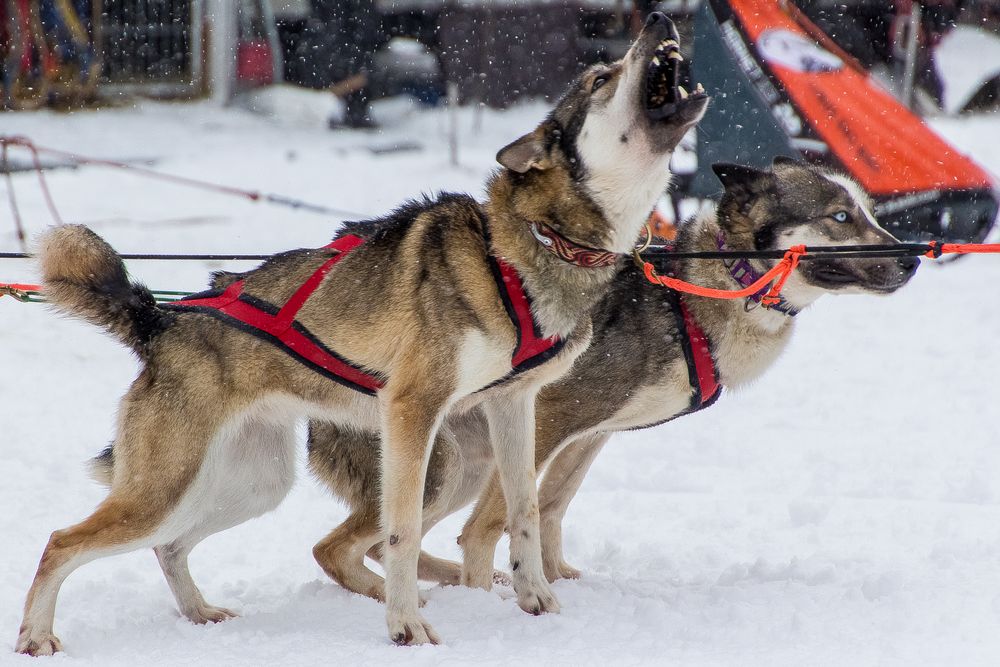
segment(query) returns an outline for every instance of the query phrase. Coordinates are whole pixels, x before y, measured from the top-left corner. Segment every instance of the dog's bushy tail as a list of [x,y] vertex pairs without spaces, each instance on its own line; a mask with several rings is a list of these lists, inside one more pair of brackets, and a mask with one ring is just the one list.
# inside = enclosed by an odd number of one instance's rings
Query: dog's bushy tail
[[40,237],[39,257],[42,274],[44,295],[47,300],[66,313],[80,317],[107,330],[136,352],[141,357],[145,359],[149,342],[169,324],[173,315],[156,307],[155,296],[141,284],[130,282],[122,259],[103,239],[83,225],[60,225],[49,230]]

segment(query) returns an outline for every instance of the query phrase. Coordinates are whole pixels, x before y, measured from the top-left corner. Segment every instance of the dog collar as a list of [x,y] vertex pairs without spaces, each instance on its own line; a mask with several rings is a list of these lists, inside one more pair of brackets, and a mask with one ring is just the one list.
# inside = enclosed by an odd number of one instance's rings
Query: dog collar
[[[737,259],[724,259],[723,261],[733,279],[744,287],[750,286],[762,277],[745,257]],[[765,287],[760,291],[746,298],[745,303],[745,310],[749,311],[758,306],[776,311],[793,318],[800,311],[794,307],[783,297],[779,296],[777,303],[769,304],[762,303],[763,296],[768,292],[769,288]],[[726,250],[724,235],[720,232],[717,238],[718,250]]]
[[531,222],[530,227],[532,234],[541,246],[564,261],[575,265],[587,268],[595,268],[613,266],[617,261],[620,255],[611,251],[593,248],[573,242],[550,227],[541,222]]

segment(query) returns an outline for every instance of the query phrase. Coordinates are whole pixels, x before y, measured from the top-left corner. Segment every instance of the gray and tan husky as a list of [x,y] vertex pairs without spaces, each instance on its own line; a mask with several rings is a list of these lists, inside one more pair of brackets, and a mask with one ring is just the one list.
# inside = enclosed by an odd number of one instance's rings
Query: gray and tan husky
[[[27,598],[16,651],[39,656],[61,649],[52,625],[61,582],[75,569],[96,558],[145,547],[153,548],[182,613],[194,622],[220,621],[233,614],[205,602],[188,571],[187,554],[201,539],[274,508],[293,484],[294,425],[303,415],[330,420],[347,429],[376,432],[383,492],[379,502],[386,570],[385,602],[389,636],[396,643],[437,642],[437,636],[420,615],[417,581],[426,470],[432,445],[446,414],[477,408],[485,420],[510,509],[506,521],[516,532],[512,553],[519,606],[532,613],[559,610],[542,568],[533,455],[535,394],[567,369],[590,341],[590,310],[605,293],[668,179],[669,156],[685,132],[702,117],[708,100],[702,91],[689,94],[677,85],[679,50],[677,31],[664,15],[655,13],[622,61],[584,71],[540,127],[498,152],[502,170],[491,179],[485,204],[457,194],[404,206],[385,219],[349,225],[329,248],[280,253],[249,273],[218,275],[212,292],[170,306],[156,305],[148,290],[129,281],[120,257],[101,239],[80,225],[56,227],[41,238],[40,253],[45,294],[59,308],[108,329],[138,354],[144,366],[122,402],[114,445],[95,461],[96,475],[110,486],[109,496],[83,522],[51,534]],[[537,347],[522,358],[526,338]]]
[[[546,472],[539,491],[544,573],[549,581],[580,576],[563,558],[560,523],[596,455],[614,432],[652,426],[708,405],[717,394],[716,386],[738,387],[754,380],[775,361],[793,333],[794,315],[825,293],[891,293],[907,282],[920,262],[914,258],[894,259],[826,259],[803,262],[784,287],[782,301],[768,308],[753,300],[724,301],[678,294],[649,283],[635,266],[624,267],[592,314],[593,341],[565,376],[540,390],[536,404],[536,464]],[[725,190],[718,206],[681,227],[676,248],[685,251],[776,249],[798,244],[881,244],[897,242],[873,218],[871,201],[854,181],[838,173],[780,158],[769,171],[733,165],[714,166]],[[424,514],[426,527],[468,503],[483,489],[459,540],[465,553],[463,566],[425,554],[420,555],[420,572],[428,580],[489,588],[495,577],[493,562],[495,546],[506,525],[502,491],[490,460],[489,432],[481,413],[474,411],[449,419],[432,453],[427,479]],[[379,471],[375,433],[348,430],[315,421],[310,424],[309,459],[311,470],[351,507],[350,517],[314,548],[314,556],[328,574],[350,590],[380,598],[383,582],[363,564],[366,552],[377,560],[384,554],[377,522]],[[756,274],[763,274],[772,262],[687,259],[660,268],[695,284],[722,289],[738,289]],[[706,389],[699,374],[696,345],[716,370]]]

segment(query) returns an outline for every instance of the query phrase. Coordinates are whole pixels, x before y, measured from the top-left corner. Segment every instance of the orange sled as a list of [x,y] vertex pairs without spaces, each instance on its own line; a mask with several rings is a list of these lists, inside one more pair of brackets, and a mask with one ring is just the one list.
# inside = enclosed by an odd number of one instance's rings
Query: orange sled
[[799,156],[812,162],[825,163],[850,173],[876,200],[880,222],[904,241],[923,241],[934,238],[958,242],[981,242],[996,220],[998,205],[997,185],[988,173],[944,140],[890,94],[792,5],[784,0],[710,0],[702,4],[695,23],[696,56],[693,61],[692,80],[701,82],[712,96],[712,106],[699,128],[698,169],[689,194],[702,197],[717,194],[719,187],[709,168],[712,162],[727,161],[766,166],[775,155]]

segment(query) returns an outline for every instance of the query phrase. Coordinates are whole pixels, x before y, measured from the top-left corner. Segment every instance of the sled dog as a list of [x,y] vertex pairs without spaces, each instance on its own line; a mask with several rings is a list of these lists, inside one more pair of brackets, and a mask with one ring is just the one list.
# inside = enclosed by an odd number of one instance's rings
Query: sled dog
[[[740,387],[755,379],[774,363],[792,335],[795,315],[825,293],[891,293],[906,283],[920,264],[917,258],[883,259],[804,260],[783,289],[783,300],[769,308],[760,304],[759,296],[727,301],[691,296],[650,284],[636,266],[624,266],[592,314],[593,341],[565,376],[541,389],[536,401],[536,465],[546,472],[539,492],[544,574],[549,581],[580,576],[563,558],[561,528],[563,516],[597,454],[613,433],[653,426],[711,405],[724,387]],[[875,222],[869,197],[847,176],[780,157],[769,170],[722,164],[713,166],[725,189],[718,206],[681,226],[675,249],[685,251],[776,249],[798,244],[882,244],[898,242]],[[472,411],[447,420],[449,438],[439,438],[432,452],[425,491],[424,526],[428,527],[482,494],[459,539],[464,552],[464,566],[423,553],[420,557],[420,575],[429,580],[488,588],[499,574],[493,572],[494,547],[508,523],[504,514],[503,493],[490,461],[489,431],[481,411]],[[351,515],[313,550],[316,559],[331,577],[354,592],[381,597],[381,580],[364,566],[364,555],[380,559],[385,551],[378,528],[379,475],[377,435],[314,421],[310,424],[309,461],[312,472],[350,505]],[[675,259],[658,268],[693,283],[720,289],[739,289],[774,264],[766,261]]]
[[385,601],[389,637],[400,645],[439,641],[418,610],[417,572],[427,460],[446,414],[477,408],[497,449],[492,454],[511,509],[506,520],[516,534],[512,552],[513,582],[521,608],[536,614],[559,609],[542,569],[534,460],[534,408],[537,389],[559,377],[590,342],[590,310],[606,292],[669,178],[668,163],[674,147],[704,113],[708,96],[678,87],[679,44],[675,27],[663,14],[654,12],[622,61],[585,70],[537,129],[501,149],[497,158],[503,169],[491,178],[485,203],[457,194],[407,204],[382,219],[348,224],[329,247],[280,253],[248,273],[216,275],[212,290],[169,305],[157,305],[147,288],[129,281],[120,256],[85,226],[57,226],[40,239],[40,258],[45,294],[56,307],[107,329],[141,357],[142,370],[122,401],[114,444],[94,461],[96,476],[111,487],[107,498],[81,523],[52,533],[29,591],[16,651],[40,656],[61,649],[53,628],[56,598],[64,578],[89,560],[152,546],[181,612],[193,622],[222,621],[233,613],[206,603],[188,571],[187,554],[201,539],[274,508],[293,484],[294,423],[303,415],[332,421],[348,431],[374,432],[383,490],[379,505],[386,572]]

